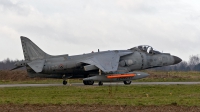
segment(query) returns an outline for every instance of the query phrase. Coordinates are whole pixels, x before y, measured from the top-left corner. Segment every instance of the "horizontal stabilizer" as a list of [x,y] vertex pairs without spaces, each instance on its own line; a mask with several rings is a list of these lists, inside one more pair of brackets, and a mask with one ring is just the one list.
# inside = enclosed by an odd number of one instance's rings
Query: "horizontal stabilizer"
[[36,60],[34,61],[33,61],[29,63],[26,63],[37,73],[38,73],[42,72],[44,65],[45,60]]
[[11,69],[10,71],[18,69],[23,67],[25,66],[18,66],[16,67]]

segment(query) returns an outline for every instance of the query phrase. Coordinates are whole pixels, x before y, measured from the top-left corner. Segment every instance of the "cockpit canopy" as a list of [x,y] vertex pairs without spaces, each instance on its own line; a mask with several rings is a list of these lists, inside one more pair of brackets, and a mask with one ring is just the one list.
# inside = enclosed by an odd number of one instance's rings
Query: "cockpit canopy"
[[149,54],[158,54],[162,53],[158,51],[153,49],[151,46],[145,45],[141,45],[133,48],[132,49],[136,48],[140,50]]

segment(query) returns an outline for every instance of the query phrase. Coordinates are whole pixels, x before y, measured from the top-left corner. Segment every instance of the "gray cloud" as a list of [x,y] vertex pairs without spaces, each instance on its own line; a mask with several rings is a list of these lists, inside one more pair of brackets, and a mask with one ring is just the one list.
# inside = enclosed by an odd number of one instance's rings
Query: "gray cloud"
[[[182,58],[187,59],[190,54],[198,54],[199,51],[192,46],[200,48],[199,44],[200,40],[200,33],[199,13],[200,9],[197,4],[198,0],[193,0],[189,2],[186,0],[165,0],[161,1],[157,0],[108,0],[62,0],[58,1],[54,0],[29,0],[28,2],[25,0],[17,0],[13,1],[3,0],[0,3],[0,38],[9,38],[19,40],[20,35],[28,36],[42,48],[51,54],[63,54],[67,53],[74,54],[93,51],[99,48],[103,50],[116,49],[127,49],[142,44],[147,44],[152,45],[155,49],[174,54],[174,55],[183,56]],[[12,56],[12,53],[8,53],[7,56]],[[15,46],[19,45],[16,40]],[[1,60],[7,57],[0,57]],[[22,58],[21,55],[16,57]],[[16,56],[11,57],[15,58]]]
[[13,13],[13,12],[18,14],[21,15],[25,16],[29,14],[29,8],[27,6],[23,5],[19,2],[18,3],[14,3],[10,0],[1,0],[0,3],[0,5],[5,13],[11,13],[9,12]]

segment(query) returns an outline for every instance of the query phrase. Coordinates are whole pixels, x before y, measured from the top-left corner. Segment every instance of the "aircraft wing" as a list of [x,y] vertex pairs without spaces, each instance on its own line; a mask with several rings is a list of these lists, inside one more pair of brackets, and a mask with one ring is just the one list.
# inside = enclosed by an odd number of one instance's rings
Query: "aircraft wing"
[[91,64],[89,65],[94,65],[100,69],[104,72],[107,73],[111,73],[117,71],[120,58],[120,57],[126,55],[134,53],[129,51],[124,52],[116,51],[108,51],[110,52],[106,52],[101,54],[94,55],[94,56],[82,61],[84,63]]

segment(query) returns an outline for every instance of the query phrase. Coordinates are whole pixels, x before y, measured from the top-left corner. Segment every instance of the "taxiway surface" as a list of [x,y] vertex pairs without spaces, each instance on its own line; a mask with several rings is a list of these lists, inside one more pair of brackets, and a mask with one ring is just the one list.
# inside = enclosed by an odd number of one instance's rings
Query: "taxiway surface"
[[[191,85],[200,84],[200,82],[132,82],[131,86],[132,85]],[[0,88],[11,87],[40,87],[55,86],[63,86],[65,85],[59,84],[0,84]],[[122,83],[120,82],[118,83],[104,83],[103,87],[104,86],[114,85],[113,86],[117,85],[121,86],[125,84]],[[86,86],[82,83],[70,83],[72,84],[67,84],[66,86]],[[98,86],[98,83],[96,83],[92,86]]]

